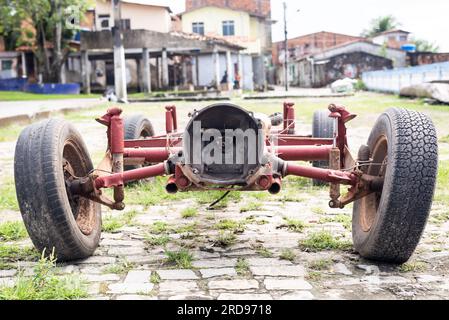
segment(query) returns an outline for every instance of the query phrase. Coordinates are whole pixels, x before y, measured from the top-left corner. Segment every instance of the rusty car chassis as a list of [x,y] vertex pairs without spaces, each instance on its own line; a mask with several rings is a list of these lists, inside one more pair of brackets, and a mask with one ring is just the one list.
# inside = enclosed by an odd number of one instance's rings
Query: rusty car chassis
[[[183,134],[177,132],[177,123],[176,106],[166,107],[166,134],[141,140],[124,140],[124,124],[121,116],[122,110],[114,108],[96,120],[107,127],[108,143],[108,152],[98,168],[86,177],[69,177],[68,185],[72,194],[84,197],[116,210],[124,210],[124,185],[128,182],[166,175],[169,176],[166,189],[170,193],[207,190],[255,191],[269,191],[272,195],[281,192],[282,179],[287,176],[298,176],[330,183],[330,198],[329,207],[334,208],[343,208],[348,204],[371,193],[381,191],[384,177],[380,176],[372,176],[365,173],[363,168],[370,164],[370,157],[354,160],[348,149],[346,134],[346,123],[356,117],[341,106],[329,105],[329,117],[333,119],[335,128],[332,138],[317,138],[295,135],[295,119],[294,104],[284,103],[283,128],[279,130],[270,130],[264,138],[266,142],[265,161],[252,171],[246,182],[238,185],[217,181],[214,186],[208,181],[203,181],[197,170],[192,170],[182,157],[187,151],[183,147]],[[318,168],[296,164],[297,161],[319,161],[328,160],[330,165],[328,169]],[[151,165],[124,172],[124,165],[146,164],[151,162]],[[218,105],[211,108],[228,108],[230,112],[243,112],[239,107],[228,105]],[[114,192],[113,199],[107,198],[101,190],[105,188],[113,188]],[[349,185],[349,191],[344,195],[340,195],[340,185]],[[260,128],[265,126],[261,119],[253,118]],[[279,146],[271,147],[270,143],[275,136]]]
[[[390,108],[378,118],[365,145],[361,146],[356,157],[352,156],[348,148],[347,123],[357,117],[343,106],[331,104],[327,110],[315,111],[313,118],[313,134],[309,136],[298,135],[294,104],[286,101],[281,112],[270,115],[257,114],[230,103],[215,104],[189,114],[190,119],[184,131],[179,131],[176,106],[167,106],[165,112],[166,126],[164,135],[155,135],[150,119],[140,115],[122,119],[122,109],[112,108],[96,121],[107,127],[107,150],[101,163],[95,169],[81,135],[73,126],[62,120],[51,119],[29,126],[22,132],[16,145],[15,162],[15,177],[17,197],[24,222],[36,248],[50,252],[55,249],[59,260],[71,260],[85,258],[93,254],[99,244],[101,236],[101,205],[117,210],[125,210],[125,185],[138,181],[160,176],[167,176],[166,191],[170,193],[211,190],[225,191],[225,195],[233,191],[265,191],[275,194],[281,192],[283,179],[289,175],[312,179],[315,185],[329,185],[330,208],[343,208],[353,202],[352,232],[355,251],[365,258],[402,264],[411,257],[423,233],[432,205],[438,166],[438,149],[436,131],[431,119],[422,113],[399,108]],[[103,189],[113,189],[113,196],[107,196]],[[341,193],[341,186],[348,186],[347,192]],[[313,162],[311,167],[300,162]]]

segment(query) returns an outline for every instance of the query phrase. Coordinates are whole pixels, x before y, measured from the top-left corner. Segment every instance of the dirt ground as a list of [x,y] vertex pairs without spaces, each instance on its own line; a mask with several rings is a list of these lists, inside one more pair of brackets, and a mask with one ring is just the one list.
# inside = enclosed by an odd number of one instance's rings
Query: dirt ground
[[[340,210],[328,208],[328,188],[314,188],[309,181],[288,178],[284,189],[279,196],[257,193],[240,194],[229,197],[222,208],[207,211],[208,204],[215,200],[216,194],[202,196],[194,194],[154,199],[157,187],[138,186],[128,189],[129,200],[125,212],[113,212],[103,207],[104,219],[109,232],[103,232],[101,243],[94,256],[86,260],[59,266],[59,273],[78,275],[89,285],[89,299],[306,299],[449,299],[449,206],[448,185],[449,143],[447,143],[449,107],[425,105],[421,103],[385,95],[364,93],[348,98],[338,98],[336,102],[345,104],[353,112],[360,115],[349,126],[349,145],[354,152],[365,142],[378,115],[389,106],[404,106],[422,111],[431,116],[437,127],[440,144],[440,169],[439,184],[430,219],[421,242],[411,260],[403,266],[381,264],[365,260],[351,250],[351,224],[352,206]],[[82,134],[95,161],[99,161],[106,142],[104,128],[92,119],[102,114],[101,108],[64,116],[72,121]],[[311,134],[312,111],[327,107],[331,101],[327,99],[304,99],[296,101],[298,122],[301,134]],[[125,115],[140,113],[148,115],[158,132],[164,131],[163,104],[124,105]],[[14,141],[0,142],[0,176],[6,181],[12,181]],[[31,274],[34,262],[18,260],[0,272],[0,285],[13,285],[19,271]],[[318,234],[331,235],[337,249],[320,251],[306,250],[297,244]],[[281,111],[282,101],[264,101],[252,102],[236,100],[236,103],[255,111],[270,113]],[[206,104],[182,103],[177,105],[182,127],[187,121],[187,113]],[[21,220],[18,210],[3,209],[0,213],[0,222]],[[169,253],[177,253],[186,259],[187,263],[167,263]],[[5,242],[1,245],[32,246],[29,238],[17,241]],[[1,193],[11,192],[5,189]]]

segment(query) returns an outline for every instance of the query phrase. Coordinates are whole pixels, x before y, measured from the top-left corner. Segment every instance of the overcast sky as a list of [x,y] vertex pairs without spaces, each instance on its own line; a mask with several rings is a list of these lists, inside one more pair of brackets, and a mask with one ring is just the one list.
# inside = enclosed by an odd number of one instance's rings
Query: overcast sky
[[[299,35],[321,31],[327,31],[343,33],[353,35],[358,35],[369,26],[371,20],[379,16],[393,14],[401,24],[401,28],[411,32],[418,38],[426,39],[437,44],[441,51],[449,52],[449,0],[286,0],[288,8],[288,21],[289,37],[294,37]],[[273,27],[273,41],[280,41],[283,37],[283,19],[282,0],[272,0],[272,11],[273,19],[278,21]],[[185,0],[172,0],[167,2],[175,13],[183,12]]]

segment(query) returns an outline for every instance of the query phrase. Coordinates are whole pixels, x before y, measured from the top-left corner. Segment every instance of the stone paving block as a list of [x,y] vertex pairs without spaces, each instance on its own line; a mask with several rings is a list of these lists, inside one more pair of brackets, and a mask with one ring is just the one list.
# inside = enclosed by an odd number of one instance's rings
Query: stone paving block
[[342,263],[338,263],[334,265],[333,268],[334,273],[345,275],[352,275],[353,273],[347,268],[345,264]]
[[123,295],[117,296],[116,300],[132,301],[141,300],[158,300],[157,297],[142,295],[134,295],[130,294],[132,295]]
[[110,284],[108,287],[109,289],[108,293],[111,294],[150,294],[154,287],[154,285],[150,283],[117,283],[115,284]]
[[17,270],[13,269],[9,270],[0,270],[0,278],[11,277],[15,276],[17,274]]
[[6,278],[0,278],[0,287],[12,287],[14,286],[15,282],[14,278],[9,278],[10,277]]
[[193,267],[202,269],[205,268],[216,268],[233,267],[237,264],[237,259],[229,258],[227,259],[217,259],[201,260],[193,261]]
[[108,254],[110,255],[121,256],[127,256],[142,255],[146,252],[145,251],[143,247],[113,247],[108,250]]
[[82,275],[82,277],[86,279],[89,282],[103,282],[114,281],[118,281],[120,280],[120,276],[116,274],[104,274],[100,275],[96,274],[90,274],[86,275]]
[[192,291],[196,291],[200,289],[195,281],[176,281],[170,280],[168,281],[162,281],[159,285],[159,289],[160,293],[165,293],[169,292],[171,296],[171,294],[177,294],[188,293]]
[[247,301],[245,300],[264,301],[273,300],[272,296],[268,294],[248,294],[228,293],[223,293],[218,296],[217,300],[242,301],[240,300]]
[[209,278],[225,276],[237,276],[237,274],[234,268],[212,268],[210,269],[201,269],[200,272],[203,278]]
[[236,279],[234,280],[214,280],[209,282],[208,285],[209,289],[214,290],[220,289],[225,290],[242,290],[257,289],[259,288],[259,284],[256,280]]
[[311,292],[307,291],[297,291],[295,292],[286,294],[281,297],[281,300],[293,300],[297,301],[308,300],[313,300],[314,298],[313,294]]
[[147,270],[131,270],[133,271],[129,271],[125,279],[124,283],[129,283],[127,284],[134,283],[138,284],[141,283],[150,283],[151,271]]
[[191,270],[157,270],[157,272],[162,280],[194,280],[198,279],[198,276]]
[[314,288],[306,281],[302,279],[297,279],[291,278],[293,279],[265,279],[264,284],[267,290],[310,290]]
[[177,301],[182,300],[195,301],[208,300],[212,300],[214,299],[210,296],[198,294],[198,295],[193,294],[191,295],[177,295],[169,297],[168,300],[172,300]]
[[102,247],[107,247],[105,246],[114,247],[143,247],[146,245],[141,241],[126,240],[116,239],[105,239],[100,242]]
[[247,261],[250,266],[270,266],[277,267],[283,265],[292,265],[291,261],[277,259],[273,258],[248,258]]
[[82,264],[80,265],[87,264],[113,264],[116,262],[116,258],[115,257],[103,256],[94,256],[83,260],[78,261],[74,264]]
[[280,265],[282,266],[269,266],[263,267],[257,266],[250,266],[250,270],[254,276],[262,276],[283,277],[283,276],[290,277],[305,277],[305,271],[304,267],[295,265],[290,266],[286,266]]

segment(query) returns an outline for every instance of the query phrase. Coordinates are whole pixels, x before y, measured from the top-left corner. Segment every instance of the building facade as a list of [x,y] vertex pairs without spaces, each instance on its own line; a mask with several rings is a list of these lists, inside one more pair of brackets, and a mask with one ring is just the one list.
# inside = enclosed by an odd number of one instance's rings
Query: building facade
[[[336,33],[324,31],[314,33],[301,36],[288,40],[289,61],[292,62],[302,59],[304,57],[322,52],[330,48],[347,43],[363,39],[360,37]],[[285,51],[285,44],[283,40],[279,42],[273,43],[272,50],[273,58],[273,65],[276,67],[275,82],[280,85],[284,85],[285,79],[284,73]],[[296,63],[291,63],[288,71],[289,83],[295,85],[296,79],[298,72]]]
[[[271,18],[271,5],[270,0],[244,0],[240,1],[236,0],[186,0],[186,11],[181,14],[182,20],[182,31],[188,33],[194,33],[206,36],[218,37],[222,37],[228,41],[239,45],[246,48],[242,53],[244,56],[240,59],[244,61],[239,63],[247,66],[245,71],[237,68],[227,75],[234,81],[237,75],[248,79],[252,79],[255,88],[265,88],[267,77],[266,66],[271,64],[271,52],[272,44],[271,27],[272,23]],[[252,90],[253,88],[246,86],[246,89]],[[219,60],[225,59],[221,56]],[[248,84],[251,82],[247,81],[244,83]],[[246,65],[250,63],[251,67]],[[252,69],[251,73],[247,72]]]
[[384,45],[388,47],[397,49],[401,49],[403,45],[409,44],[410,42],[409,38],[410,32],[398,29],[394,30],[392,30],[384,32],[372,38],[373,43],[380,45]]

